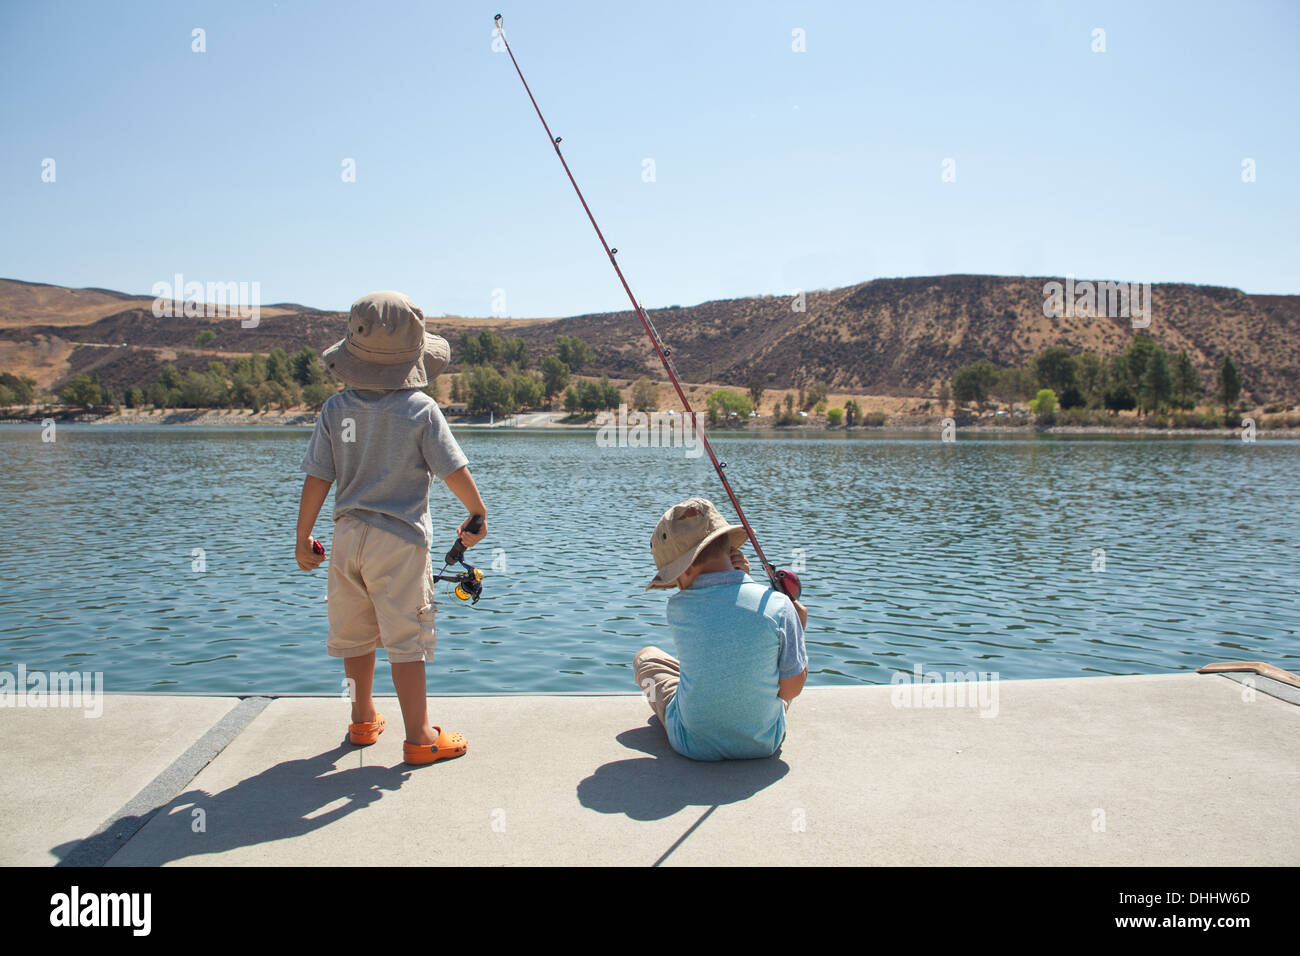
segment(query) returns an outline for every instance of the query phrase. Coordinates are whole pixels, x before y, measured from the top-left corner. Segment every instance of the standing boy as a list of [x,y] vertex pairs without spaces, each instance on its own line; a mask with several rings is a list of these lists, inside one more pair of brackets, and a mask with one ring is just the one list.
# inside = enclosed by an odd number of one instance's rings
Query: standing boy
[[[404,760],[418,765],[466,753],[466,737],[428,724],[425,660],[432,657],[436,641],[433,572],[429,551],[433,539],[428,497],[433,478],[442,479],[470,513],[457,533],[466,546],[473,546],[487,534],[485,508],[461,450],[434,400],[420,390],[450,362],[448,342],[426,332],[423,313],[403,294],[381,290],[358,299],[351,307],[347,337],[322,353],[326,365],[348,388],[325,401],[301,469],[305,472],[297,530],[296,559],[302,570],[314,570],[324,559],[324,551],[315,551],[311,531],[332,483],[336,482],[333,537],[328,580],[329,656],[342,658],[352,695],[351,742],[364,745],[376,742],[387,721],[374,707],[372,692],[376,650],[381,644],[387,652],[405,726]],[[476,534],[466,529],[475,515],[484,518]]]
[[699,760],[768,757],[778,750],[785,736],[787,703],[800,693],[806,680],[808,663],[804,637],[806,608],[782,594],[756,583],[748,576],[749,564],[737,548],[747,539],[743,527],[728,525],[710,501],[696,497],[670,508],[659,521],[651,540],[651,550],[659,572],[646,588],[679,588],[668,602],[667,614],[677,653],[675,657],[656,647],[644,647],[634,658],[634,676],[665,728],[672,748],[682,755]]

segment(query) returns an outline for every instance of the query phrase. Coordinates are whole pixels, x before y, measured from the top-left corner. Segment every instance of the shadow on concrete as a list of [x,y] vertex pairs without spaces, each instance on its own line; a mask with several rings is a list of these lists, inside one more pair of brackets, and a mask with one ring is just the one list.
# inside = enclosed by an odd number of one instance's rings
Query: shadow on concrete
[[790,768],[778,755],[762,759],[707,762],[695,761],[674,752],[657,717],[651,717],[648,725],[623,732],[615,738],[623,746],[650,756],[606,763],[578,784],[577,797],[584,807],[602,813],[622,813],[635,820],[646,821],[666,818],[690,806],[714,807],[746,800],[786,775]]
[[[164,839],[153,840],[142,865],[159,865],[187,857],[228,851],[235,848],[299,836],[326,826],[381,799],[384,791],[397,791],[412,771],[381,766],[336,767],[339,760],[358,754],[358,747],[344,744],[312,757],[284,761],[215,795],[196,789],[180,794],[159,810],[124,816],[110,828],[87,839],[60,844],[50,851],[60,859],[59,866],[102,866],[142,827],[151,821],[165,828]],[[194,832],[196,809],[202,810],[203,832]]]

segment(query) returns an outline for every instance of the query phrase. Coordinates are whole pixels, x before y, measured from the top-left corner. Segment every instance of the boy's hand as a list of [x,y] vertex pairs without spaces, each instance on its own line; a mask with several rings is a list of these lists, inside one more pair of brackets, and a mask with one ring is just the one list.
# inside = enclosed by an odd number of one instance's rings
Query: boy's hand
[[806,607],[796,600],[792,601],[802,627],[806,630],[807,624],[807,611]]
[[750,571],[750,564],[747,558],[739,548],[732,547],[730,553],[731,562],[734,569],[742,570],[747,573]]
[[299,568],[306,571],[315,570],[325,559],[324,547],[314,539],[309,539],[305,542],[299,539],[296,549],[296,558]]
[[478,533],[468,531],[467,527],[474,518],[474,515],[469,515],[458,529],[458,539],[468,548],[472,547],[483,539],[487,533],[487,522],[485,516],[481,516],[481,524]]

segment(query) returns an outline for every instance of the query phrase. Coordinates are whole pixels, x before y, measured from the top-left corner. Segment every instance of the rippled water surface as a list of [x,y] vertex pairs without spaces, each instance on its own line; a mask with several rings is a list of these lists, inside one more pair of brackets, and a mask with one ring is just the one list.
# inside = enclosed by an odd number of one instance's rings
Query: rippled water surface
[[[724,435],[714,442],[768,556],[789,565],[794,547],[805,548],[811,684],[883,683],[898,669],[982,670],[1016,678],[1171,672],[1222,659],[1262,659],[1297,670],[1300,567],[1300,443],[1275,439],[960,436],[953,444],[914,434],[864,438]],[[325,571],[301,573],[292,558],[305,429],[115,428],[61,425],[52,444],[33,426],[0,426],[0,513],[0,668],[103,671],[107,691],[336,692],[342,665],[326,656]],[[680,449],[601,449],[592,433],[494,431],[458,432],[489,509],[490,537],[469,554],[487,573],[484,600],[474,609],[442,594],[430,692],[633,690],[628,660],[645,643],[671,644],[664,621],[665,592],[642,591],[654,570],[648,549],[649,531],[667,506],[697,493],[725,505],[725,495],[704,458],[687,459]],[[431,499],[437,554],[449,544],[464,513],[445,487],[436,484]],[[316,532],[330,546],[332,498]],[[392,692],[383,666],[377,689]],[[199,548],[207,570],[193,570]]]

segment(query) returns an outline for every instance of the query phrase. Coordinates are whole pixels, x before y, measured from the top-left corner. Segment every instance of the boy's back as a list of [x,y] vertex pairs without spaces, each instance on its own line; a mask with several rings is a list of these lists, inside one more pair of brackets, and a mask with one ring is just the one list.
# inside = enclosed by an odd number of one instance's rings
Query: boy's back
[[699,760],[766,757],[776,752],[786,733],[785,707],[778,695],[779,679],[801,673],[806,666],[801,629],[792,603],[784,596],[753,581],[744,571],[700,573],[690,588],[677,592],[668,602],[667,614],[680,664],[679,685],[665,712],[665,725],[671,745],[681,754]]
[[427,500],[433,478],[441,479],[468,463],[435,401],[417,388],[389,391],[349,388],[329,398],[324,404],[302,468],[310,474],[335,483],[334,520],[346,514],[428,549],[433,539]]

